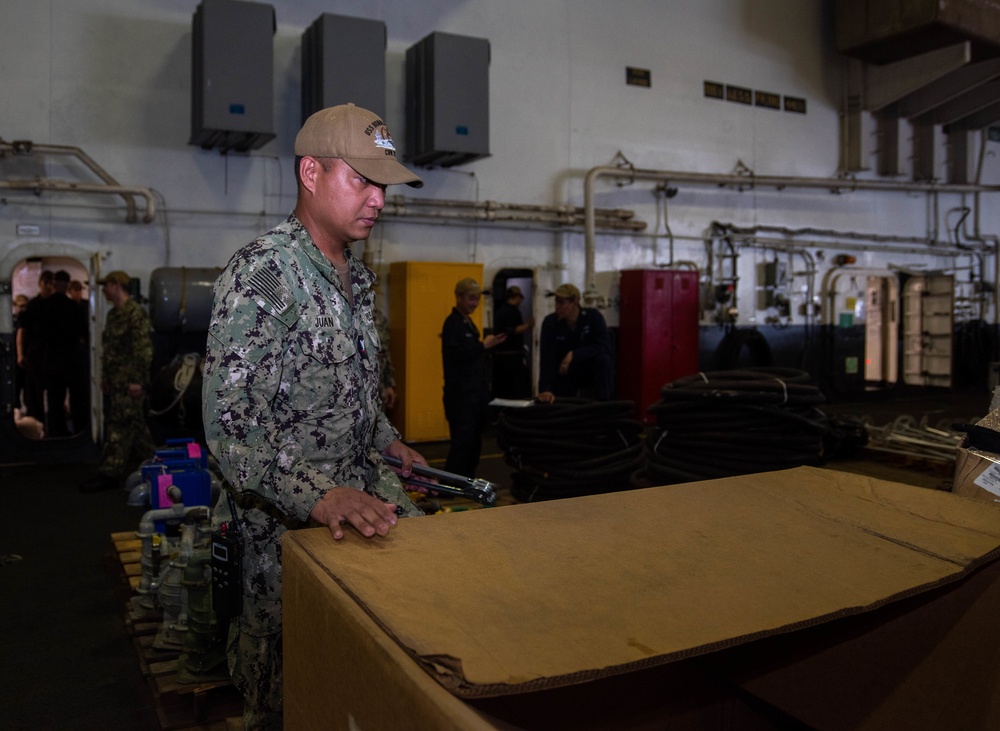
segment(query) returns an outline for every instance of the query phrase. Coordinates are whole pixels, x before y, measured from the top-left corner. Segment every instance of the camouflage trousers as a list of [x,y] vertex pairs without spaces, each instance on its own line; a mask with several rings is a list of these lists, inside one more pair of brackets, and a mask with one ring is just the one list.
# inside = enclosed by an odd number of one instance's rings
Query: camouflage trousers
[[282,693],[282,633],[256,634],[251,630],[240,626],[240,621],[234,620],[230,625],[227,657],[230,674],[233,684],[244,698],[244,726],[247,731],[277,731],[283,728]]
[[[231,622],[227,655],[232,682],[244,697],[244,721],[246,729],[274,731],[283,727],[282,619],[281,612],[281,535],[292,526],[275,511],[262,505],[248,509],[240,503],[240,523],[242,534],[243,606],[241,616]],[[422,516],[423,512],[412,503],[396,475],[379,459],[370,492],[381,500],[396,504],[399,518]],[[223,493],[218,502],[214,517],[215,521],[230,520],[230,509]]]
[[138,464],[154,455],[156,449],[145,417],[145,400],[131,398],[124,389],[118,389],[105,400],[105,430],[101,465],[99,470],[102,474],[118,479],[122,478]]

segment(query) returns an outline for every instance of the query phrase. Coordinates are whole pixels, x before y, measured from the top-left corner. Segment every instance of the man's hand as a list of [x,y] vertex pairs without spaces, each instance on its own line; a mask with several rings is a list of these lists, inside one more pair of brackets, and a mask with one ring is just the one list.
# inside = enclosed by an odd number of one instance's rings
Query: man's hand
[[540,403],[554,403],[556,396],[550,391],[545,391],[538,394],[535,398],[536,401]]
[[381,398],[384,406],[387,410],[391,410],[394,406],[397,398],[395,388],[390,386],[382,390],[381,394]]
[[571,363],[573,359],[573,350],[567,352],[560,364],[559,369],[559,373],[563,375],[567,374]]
[[507,337],[506,333],[501,333],[497,334],[492,334],[485,337],[483,341],[483,345],[485,349],[490,349],[504,342]]
[[310,512],[310,518],[328,526],[334,539],[339,541],[344,535],[342,524],[347,523],[354,527],[360,534],[368,538],[387,535],[391,527],[398,523],[395,513],[396,507],[393,503],[385,503],[360,490],[348,487],[334,487],[323,495]]
[[425,458],[400,440],[396,440],[391,443],[383,450],[383,454],[390,456],[395,457],[401,461],[401,466],[398,471],[404,477],[409,477],[411,474],[411,467],[413,463],[427,465]]

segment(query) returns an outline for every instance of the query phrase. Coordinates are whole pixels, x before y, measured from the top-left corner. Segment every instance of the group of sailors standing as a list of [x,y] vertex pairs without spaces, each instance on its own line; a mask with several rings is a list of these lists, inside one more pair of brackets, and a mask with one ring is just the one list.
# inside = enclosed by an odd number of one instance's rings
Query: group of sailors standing
[[38,279],[38,295],[29,299],[24,293],[14,297],[14,321],[17,365],[15,371],[15,407],[19,421],[30,419],[35,426],[33,436],[66,437],[86,429],[90,409],[88,356],[89,326],[89,303],[85,297],[83,284],[72,279],[66,270],[43,270]]

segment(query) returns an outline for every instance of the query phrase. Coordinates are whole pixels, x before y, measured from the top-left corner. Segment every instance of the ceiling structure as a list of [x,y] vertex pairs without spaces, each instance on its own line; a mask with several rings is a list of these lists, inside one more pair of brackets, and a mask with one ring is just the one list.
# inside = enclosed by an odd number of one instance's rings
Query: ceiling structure
[[877,172],[881,175],[900,175],[899,148],[901,122],[908,122],[912,131],[912,177],[917,180],[939,179],[940,162],[936,158],[940,134],[947,138],[946,183],[968,183],[976,177],[971,136],[1000,123],[1000,0],[835,0],[836,49],[848,58],[845,85],[842,167],[846,172],[870,168],[864,141],[865,114],[874,119],[877,137]]

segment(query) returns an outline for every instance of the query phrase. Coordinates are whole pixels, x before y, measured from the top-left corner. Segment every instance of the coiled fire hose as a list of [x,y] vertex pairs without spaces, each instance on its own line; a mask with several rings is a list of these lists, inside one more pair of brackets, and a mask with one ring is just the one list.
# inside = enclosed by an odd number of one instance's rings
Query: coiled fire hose
[[498,444],[503,449],[505,462],[514,469],[511,490],[514,497],[522,503],[599,493],[631,488],[630,476],[643,463],[642,424],[634,418],[634,403],[630,401],[602,402],[579,398],[560,398],[555,402],[502,411],[499,418]]
[[863,439],[863,429],[828,417],[815,406],[826,401],[822,392],[811,383],[807,371],[762,367],[742,370],[705,372],[676,380],[661,387],[661,400],[647,409],[656,417],[656,426],[646,435],[646,464],[636,479],[643,484],[668,484],[754,473],[806,465],[820,466],[833,453]]

